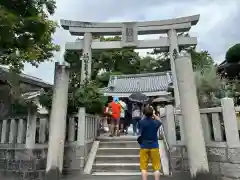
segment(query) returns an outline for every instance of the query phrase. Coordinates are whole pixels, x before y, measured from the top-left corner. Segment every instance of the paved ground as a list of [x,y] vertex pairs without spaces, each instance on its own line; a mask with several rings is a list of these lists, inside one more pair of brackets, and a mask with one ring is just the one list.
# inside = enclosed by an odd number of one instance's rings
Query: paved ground
[[[195,178],[191,178],[190,174],[186,172],[176,172],[171,176],[161,176],[160,180],[218,180],[221,178],[213,175],[214,174],[209,173],[205,174],[206,173],[201,174]],[[87,175],[83,175],[81,176],[77,176],[69,178],[65,178],[62,180],[141,180],[141,176],[95,176]],[[152,175],[150,176],[149,174],[148,180],[154,180],[153,176]]]
[[[72,177],[65,178],[62,180],[141,180],[141,176],[96,176],[86,175],[82,175],[84,176]],[[148,176],[150,177],[147,179],[152,180],[153,180],[153,177]]]
[[[60,180],[141,180],[141,176],[102,176],[84,175],[72,175],[70,176],[65,176]],[[160,180],[217,180],[221,179],[221,177],[213,176],[211,173],[199,175],[199,176],[195,178],[191,178],[190,174],[186,172],[177,172],[170,176],[161,176]],[[21,180],[18,178],[11,178],[1,177],[0,179],[3,180]],[[149,175],[148,180],[154,180],[154,177],[151,175]],[[20,179],[23,180],[30,180],[30,179]],[[32,178],[31,180],[34,180]],[[38,178],[37,180],[39,180]]]

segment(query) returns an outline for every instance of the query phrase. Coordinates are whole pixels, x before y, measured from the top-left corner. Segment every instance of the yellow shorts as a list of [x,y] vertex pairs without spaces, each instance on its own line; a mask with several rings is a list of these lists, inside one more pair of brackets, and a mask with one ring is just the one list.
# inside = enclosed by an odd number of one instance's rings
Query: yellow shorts
[[148,170],[148,164],[150,159],[151,159],[152,165],[153,172],[154,171],[156,171],[160,170],[161,166],[160,165],[161,161],[160,163],[160,155],[159,150],[158,148],[155,148],[151,149],[140,149],[140,169],[143,170]]

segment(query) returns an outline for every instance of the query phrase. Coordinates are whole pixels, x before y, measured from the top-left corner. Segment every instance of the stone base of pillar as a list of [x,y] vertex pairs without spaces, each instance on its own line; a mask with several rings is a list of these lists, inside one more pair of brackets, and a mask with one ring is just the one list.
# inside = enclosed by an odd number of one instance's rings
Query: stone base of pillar
[[220,179],[220,177],[211,173],[212,172],[198,172],[195,177],[190,178],[196,180],[216,180]]
[[54,167],[52,168],[46,172],[45,180],[60,180],[61,176],[61,175],[60,171],[58,167]]
[[209,172],[207,172],[197,173],[197,175],[193,177],[191,176],[190,172],[174,172],[171,177],[172,180],[219,180],[220,178],[220,177]]

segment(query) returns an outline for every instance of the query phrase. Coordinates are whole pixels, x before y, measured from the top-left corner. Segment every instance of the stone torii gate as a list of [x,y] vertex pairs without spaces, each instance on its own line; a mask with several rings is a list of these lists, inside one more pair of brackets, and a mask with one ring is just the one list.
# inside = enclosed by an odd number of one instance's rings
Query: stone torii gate
[[[92,54],[92,50],[111,49],[116,49],[124,47],[134,47],[139,49],[154,48],[160,48],[160,51],[169,51],[170,53],[171,67],[173,79],[175,101],[177,107],[181,105],[182,112],[184,120],[184,129],[186,134],[187,146],[191,174],[195,176],[199,173],[209,171],[202,126],[200,119],[200,116],[193,71],[192,66],[191,57],[186,53],[179,54],[179,49],[189,47],[197,44],[197,39],[193,37],[178,36],[177,33],[189,31],[192,25],[196,25],[199,19],[199,15],[191,16],[167,20],[158,21],[140,22],[105,23],[95,23],[76,21],[61,20],[61,24],[64,29],[69,30],[72,35],[84,36],[84,39],[74,42],[66,43],[66,49],[83,51],[83,57],[88,57],[88,75],[91,75]],[[64,135],[58,132],[64,132],[67,106],[68,85],[69,75],[68,68],[64,65],[56,65],[55,70],[55,84],[52,107],[51,118],[49,146],[46,174],[46,179],[53,179],[61,174],[62,170],[64,145]],[[91,36],[98,36],[101,35],[122,35],[121,41],[114,41],[102,42],[99,40],[93,40]],[[138,40],[138,35],[151,34],[164,34],[168,34],[168,37],[162,37],[158,39],[150,40]],[[82,61],[82,82],[85,78],[84,70],[86,61]]]
[[[75,42],[67,42],[65,46],[66,50],[77,50],[82,51],[83,56],[88,58],[88,74],[90,78],[91,73],[92,57],[92,50],[115,49],[126,47],[134,47],[137,49],[160,48],[161,53],[162,52],[170,51],[171,66],[175,100],[177,108],[180,104],[179,93],[177,83],[173,54],[174,49],[179,53],[179,49],[189,47],[197,44],[197,38],[191,37],[178,36],[177,33],[184,32],[188,32],[192,26],[197,24],[199,20],[200,15],[195,15],[191,16],[165,20],[156,21],[136,22],[120,22],[116,23],[108,22],[85,22],[81,21],[61,20],[61,25],[64,29],[69,31],[71,35],[78,36],[84,36],[83,40],[78,40]],[[113,36],[118,35],[122,36],[121,41],[114,41],[102,42],[98,39],[96,40],[92,39],[92,36]],[[169,37],[160,37],[159,39],[147,40],[138,40],[138,35],[148,35],[151,34],[167,34]],[[84,66],[85,68],[85,61],[82,60],[81,82],[85,79]]]

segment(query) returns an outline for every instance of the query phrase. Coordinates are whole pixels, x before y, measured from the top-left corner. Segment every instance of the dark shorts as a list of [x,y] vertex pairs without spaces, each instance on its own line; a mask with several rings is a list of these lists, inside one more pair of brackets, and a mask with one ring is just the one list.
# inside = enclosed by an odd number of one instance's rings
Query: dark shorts
[[111,118],[111,124],[118,125],[119,125],[120,121],[120,118],[114,119],[116,118]]
[[120,120],[120,124],[125,124],[125,118],[121,117]]
[[136,122],[139,122],[141,119],[141,117],[133,117],[132,120]]
[[107,118],[107,124],[111,124],[111,117],[109,115]]

